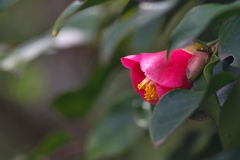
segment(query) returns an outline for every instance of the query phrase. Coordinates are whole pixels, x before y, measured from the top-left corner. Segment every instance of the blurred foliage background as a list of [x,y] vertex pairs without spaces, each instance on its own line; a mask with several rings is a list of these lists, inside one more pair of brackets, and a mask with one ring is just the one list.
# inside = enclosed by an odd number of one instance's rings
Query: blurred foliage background
[[[209,120],[203,122],[188,120],[177,130],[165,144],[158,149],[154,148],[149,136],[148,127],[151,115],[151,106],[136,96],[132,88],[128,70],[123,69],[118,58],[131,54],[156,52],[167,48],[168,40],[173,30],[187,12],[192,8],[200,4],[215,3],[230,3],[230,0],[196,0],[162,1],[157,11],[149,8],[148,4],[140,6],[142,2],[155,2],[157,1],[127,0],[89,1],[85,8],[77,8],[78,13],[72,10],[66,13],[67,17],[63,18],[64,26],[56,38],[51,37],[51,31],[56,20],[66,7],[72,4],[77,6],[84,2],[69,0],[17,0],[1,0],[0,5],[0,122],[0,159],[5,160],[77,160],[81,159],[92,160],[143,160],[147,159],[156,160],[183,160],[190,159],[194,160],[203,159],[219,152],[222,148],[217,133],[217,127]],[[220,22],[213,22],[197,37],[203,41],[211,41],[217,38]],[[74,12],[74,16],[68,17]]]

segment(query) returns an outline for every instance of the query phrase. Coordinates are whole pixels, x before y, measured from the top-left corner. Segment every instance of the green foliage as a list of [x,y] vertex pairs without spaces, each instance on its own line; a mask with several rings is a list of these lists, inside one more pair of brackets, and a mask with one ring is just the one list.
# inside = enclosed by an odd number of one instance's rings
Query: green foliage
[[236,2],[229,4],[207,4],[198,6],[189,11],[174,30],[171,37],[169,47],[168,46],[168,51],[170,51],[177,48],[185,47],[193,41],[207,28],[210,23],[220,17],[233,15],[234,13],[239,12],[240,6],[240,1],[236,1]]
[[215,55],[211,57],[210,61],[205,67],[203,73],[205,77],[208,81],[210,81],[213,75],[213,71],[212,73],[214,67],[218,60],[218,57]]
[[202,91],[206,88],[207,84],[207,82],[206,78],[204,74],[199,75],[195,80],[194,79],[193,85],[191,89],[191,90],[196,91]]
[[132,113],[132,109],[131,105],[133,101],[139,101],[139,99],[134,96],[126,99],[125,101],[116,103],[109,112],[97,125],[90,136],[87,149],[87,159],[92,160],[109,157],[119,154],[133,146],[137,141],[139,141],[143,134],[143,130],[136,125],[133,118]]
[[88,0],[85,2],[84,3],[77,0],[75,1],[73,1],[61,14],[55,22],[52,32],[52,36],[57,36],[57,35],[61,29],[68,19],[72,17],[75,14],[80,11],[93,6],[101,4],[112,0]]
[[155,146],[159,146],[164,143],[173,132],[191,115],[196,108],[200,106],[205,112],[209,114],[214,121],[218,124],[220,111],[219,112],[220,108],[214,97],[215,92],[226,84],[232,82],[235,78],[231,75],[226,73],[222,73],[214,77],[211,81],[205,93],[202,91],[190,91],[178,89],[170,92],[165,95],[156,106],[152,117],[150,129],[151,136],[155,145]]
[[225,21],[226,22],[222,24],[219,33],[219,58],[222,60],[229,56],[233,56],[234,60],[232,64],[234,66],[239,67],[240,65],[240,56],[239,52],[240,48],[239,44],[237,43],[239,40],[240,31],[239,27],[240,23],[240,17],[238,16],[234,16]]
[[239,138],[240,130],[239,126],[240,120],[239,115],[240,111],[239,104],[239,98],[236,98],[240,96],[240,84],[238,81],[234,86],[229,96],[229,97],[224,104],[221,111],[219,126],[219,132],[220,138],[222,142],[224,148],[227,149],[231,148],[238,147],[240,146],[240,142]]
[[[95,65],[90,69],[84,65],[82,72],[87,72],[88,77],[84,84],[78,84],[70,91],[65,91],[52,102],[54,111],[46,114],[55,118],[58,123],[42,131],[47,133],[57,126],[65,131],[47,134],[33,150],[28,157],[31,160],[48,158],[60,148],[67,145],[73,141],[77,143],[82,138],[87,147],[77,148],[82,154],[82,149],[86,149],[82,156],[88,160],[109,159],[122,159],[126,160],[141,159],[161,159],[165,160],[184,159],[199,159],[211,156],[221,150],[220,141],[224,149],[239,148],[240,144],[239,138],[240,130],[239,125],[240,121],[239,116],[240,112],[239,105],[240,87],[239,76],[240,58],[239,54],[240,20],[239,16],[240,6],[240,0],[232,3],[222,0],[217,3],[213,0],[200,0],[196,1],[184,0],[146,2],[142,0],[91,0],[81,1],[75,0],[59,15],[53,27],[52,35],[57,36],[63,26],[76,29],[84,35],[84,43],[77,41],[74,46],[58,48],[55,42],[49,37],[40,37],[23,44],[17,44],[15,40],[0,44],[0,69],[12,73],[21,70],[28,63],[43,53],[56,53],[61,52],[68,53],[72,51],[83,54],[89,54],[88,48],[95,53],[93,57]],[[119,58],[131,54],[155,52],[167,47],[169,52],[174,49],[184,47],[199,38],[202,45],[199,51],[208,52],[210,60],[202,72],[194,81],[191,90],[176,89],[165,94],[156,106],[151,106],[135,95],[129,77],[129,71],[121,69]],[[49,100],[42,100],[39,93],[52,96],[45,91],[45,81],[35,69],[33,74],[24,76],[18,84],[12,78],[1,81],[3,93],[0,98],[7,99],[19,104],[29,98],[43,106],[47,106]],[[208,160],[239,159],[239,149],[233,149],[220,153]],[[155,147],[161,147],[155,152],[152,146],[145,142],[147,135],[144,129],[149,127],[150,135]],[[0,11],[12,4],[15,0],[2,0],[0,4]],[[215,37],[210,34],[213,30],[217,30],[220,25],[218,40],[212,41]],[[217,138],[216,129],[217,127],[220,139],[215,140],[213,134]],[[190,126],[188,118],[195,120]],[[77,136],[70,136],[69,129]],[[46,30],[36,23],[42,32]],[[45,113],[39,117],[45,120]],[[56,111],[62,116],[55,116]],[[80,74],[78,69],[72,71]],[[25,19],[18,22],[29,22]],[[215,149],[213,153],[209,148]],[[235,85],[229,88],[229,84]],[[41,129],[42,125],[36,127]],[[73,40],[72,36],[68,41]]]
[[218,75],[217,75],[213,78],[212,79],[209,84],[205,94],[201,103],[200,104],[201,108],[207,113],[208,113],[210,117],[214,120],[217,125],[219,124],[220,108],[219,104],[217,101],[216,97],[215,92],[222,87],[227,84],[234,81],[235,77],[228,73],[223,73]]
[[71,16],[78,12],[82,5],[82,2],[78,1],[75,1],[71,3],[62,13],[58,18],[55,23],[53,27],[52,34],[52,36],[57,36],[57,35],[62,27]]
[[168,1],[164,2],[156,2],[149,5],[155,6],[152,8],[146,5],[145,6],[143,5],[141,9],[130,18],[120,22],[108,29],[103,38],[102,45],[102,56],[100,57],[104,63],[109,61],[113,54],[115,49],[120,42],[128,35],[137,29],[145,26],[149,24],[150,24],[154,25],[152,27],[156,26],[156,24],[150,22],[157,21],[161,21],[161,19],[165,14],[169,12],[169,10],[173,8],[176,3],[173,1]]
[[179,125],[185,121],[198,106],[202,93],[200,92],[195,92],[179,89],[172,91],[165,95],[157,105],[154,111],[151,122],[150,131],[151,136],[155,146],[158,146],[162,144],[166,141],[170,134],[172,134]]

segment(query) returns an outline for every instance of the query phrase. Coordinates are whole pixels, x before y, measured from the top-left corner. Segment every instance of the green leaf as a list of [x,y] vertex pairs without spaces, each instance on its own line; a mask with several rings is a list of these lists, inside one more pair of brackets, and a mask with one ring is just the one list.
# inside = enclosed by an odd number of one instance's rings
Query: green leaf
[[239,108],[240,100],[239,98],[240,94],[240,82],[237,82],[237,83],[233,88],[228,98],[224,104],[222,108],[222,110],[220,116],[219,133],[222,144],[225,149],[232,147],[240,147],[240,138],[239,140],[240,128],[239,126],[240,122],[240,106]]
[[236,149],[231,149],[220,153],[216,155],[211,157],[212,158],[205,159],[208,160],[239,160],[240,158],[240,151],[239,147],[238,149],[234,148]]
[[152,21],[160,21],[161,17],[171,9],[176,3],[173,1],[165,1],[167,2],[143,3],[142,2],[138,12],[130,18],[120,22],[108,29],[103,38],[101,46],[101,54],[102,52],[101,58],[100,56],[102,62],[108,62],[111,58],[114,51],[117,46],[126,36],[130,34],[138,28],[143,27],[143,26],[148,24]]
[[120,154],[128,149],[136,143],[143,135],[144,131],[135,124],[131,110],[132,104],[136,100],[135,95],[133,98],[131,97],[124,101],[116,103],[115,106],[112,106],[112,111],[108,113],[106,117],[99,122],[96,127],[93,131],[90,137],[87,147],[87,159],[92,160],[109,157]]
[[81,6],[81,10],[87,8],[97,5],[110,1],[113,1],[111,0],[88,0]]
[[207,84],[207,81],[204,75],[202,74],[200,75],[194,80],[193,85],[191,89],[191,90],[196,91],[202,91],[206,88]]
[[198,106],[200,101],[202,97],[202,92],[195,92],[181,89],[177,89],[170,92],[164,96],[156,106],[155,110],[154,110],[150,126],[150,134],[155,146],[158,146],[165,142],[171,133],[176,130],[176,128],[186,120],[193,112]]
[[52,36],[56,37],[62,27],[69,18],[79,11],[82,5],[82,2],[79,1],[75,1],[71,3],[61,14],[57,19],[53,27],[52,34]]
[[206,90],[205,93],[200,91],[193,91],[178,89],[171,91],[164,96],[157,105],[153,113],[150,126],[150,131],[151,137],[155,145],[158,146],[165,142],[170,135],[191,115],[196,108],[200,106],[205,112],[209,114],[214,121],[218,124],[219,118],[220,108],[218,104],[214,98],[216,91],[225,85],[233,81],[235,78],[234,76],[228,73],[223,73],[213,77]]
[[85,2],[84,3],[80,1],[76,0],[70,4],[61,14],[57,19],[55,22],[52,32],[52,36],[57,36],[57,35],[61,29],[68,19],[72,17],[75,14],[80,11],[93,6],[101,4],[112,0],[88,0]]
[[206,113],[210,116],[217,125],[219,125],[220,108],[220,106],[218,102],[217,98],[215,94],[213,94],[207,97],[205,97],[205,99],[201,102],[200,106],[203,110]]
[[209,63],[204,67],[204,69],[203,73],[205,77],[209,82],[213,76],[213,69],[218,60],[218,57],[216,56],[212,56]]
[[200,104],[201,108],[214,120],[217,125],[219,125],[220,110],[220,106],[216,98],[217,98],[215,94],[217,90],[221,88],[227,84],[233,82],[236,78],[232,75],[229,73],[222,73],[213,77],[209,84],[209,85],[206,91],[202,101]]
[[240,23],[240,16],[234,16],[225,21],[226,22],[222,24],[219,33],[219,49],[218,53],[220,60],[222,60],[229,56],[233,56],[234,58],[234,60],[231,65],[238,67],[240,67],[240,53],[239,55],[240,45],[236,42],[239,42],[240,38],[240,27],[239,29]]
[[61,132],[57,131],[59,132],[54,132],[47,135],[41,142],[30,156],[28,159],[29,160],[35,160],[41,157],[45,156],[59,147],[68,142],[71,140],[71,137],[69,133],[65,132]]
[[0,3],[0,11],[1,11],[10,5],[11,5],[16,2],[18,1],[16,0],[1,0]]
[[[171,36],[169,45],[168,50],[169,52],[174,49],[179,48],[186,46],[196,39],[208,26],[210,23],[218,18],[224,18],[226,17],[240,12],[240,1],[236,1],[236,2],[228,4],[207,4],[198,6],[189,11],[177,26]],[[221,17],[222,15],[225,16]]]

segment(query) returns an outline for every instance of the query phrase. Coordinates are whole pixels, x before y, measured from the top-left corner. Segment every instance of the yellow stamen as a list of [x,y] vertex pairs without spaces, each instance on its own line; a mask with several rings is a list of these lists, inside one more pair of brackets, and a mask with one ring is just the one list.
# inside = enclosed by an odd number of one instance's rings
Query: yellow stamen
[[144,94],[144,98],[146,101],[157,100],[158,100],[158,95],[156,89],[156,84],[150,79],[146,77],[139,85],[138,83],[138,90],[143,89],[144,89],[146,93]]

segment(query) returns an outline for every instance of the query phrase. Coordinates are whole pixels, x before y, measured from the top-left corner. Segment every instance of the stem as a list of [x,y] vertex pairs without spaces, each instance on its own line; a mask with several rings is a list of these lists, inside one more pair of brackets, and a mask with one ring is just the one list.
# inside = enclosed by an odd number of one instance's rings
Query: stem
[[207,46],[211,46],[217,43],[218,41],[218,39],[215,40],[207,43],[206,44]]
[[219,45],[218,41],[214,46],[211,47],[213,52],[212,56],[217,54],[218,50],[218,43]]

